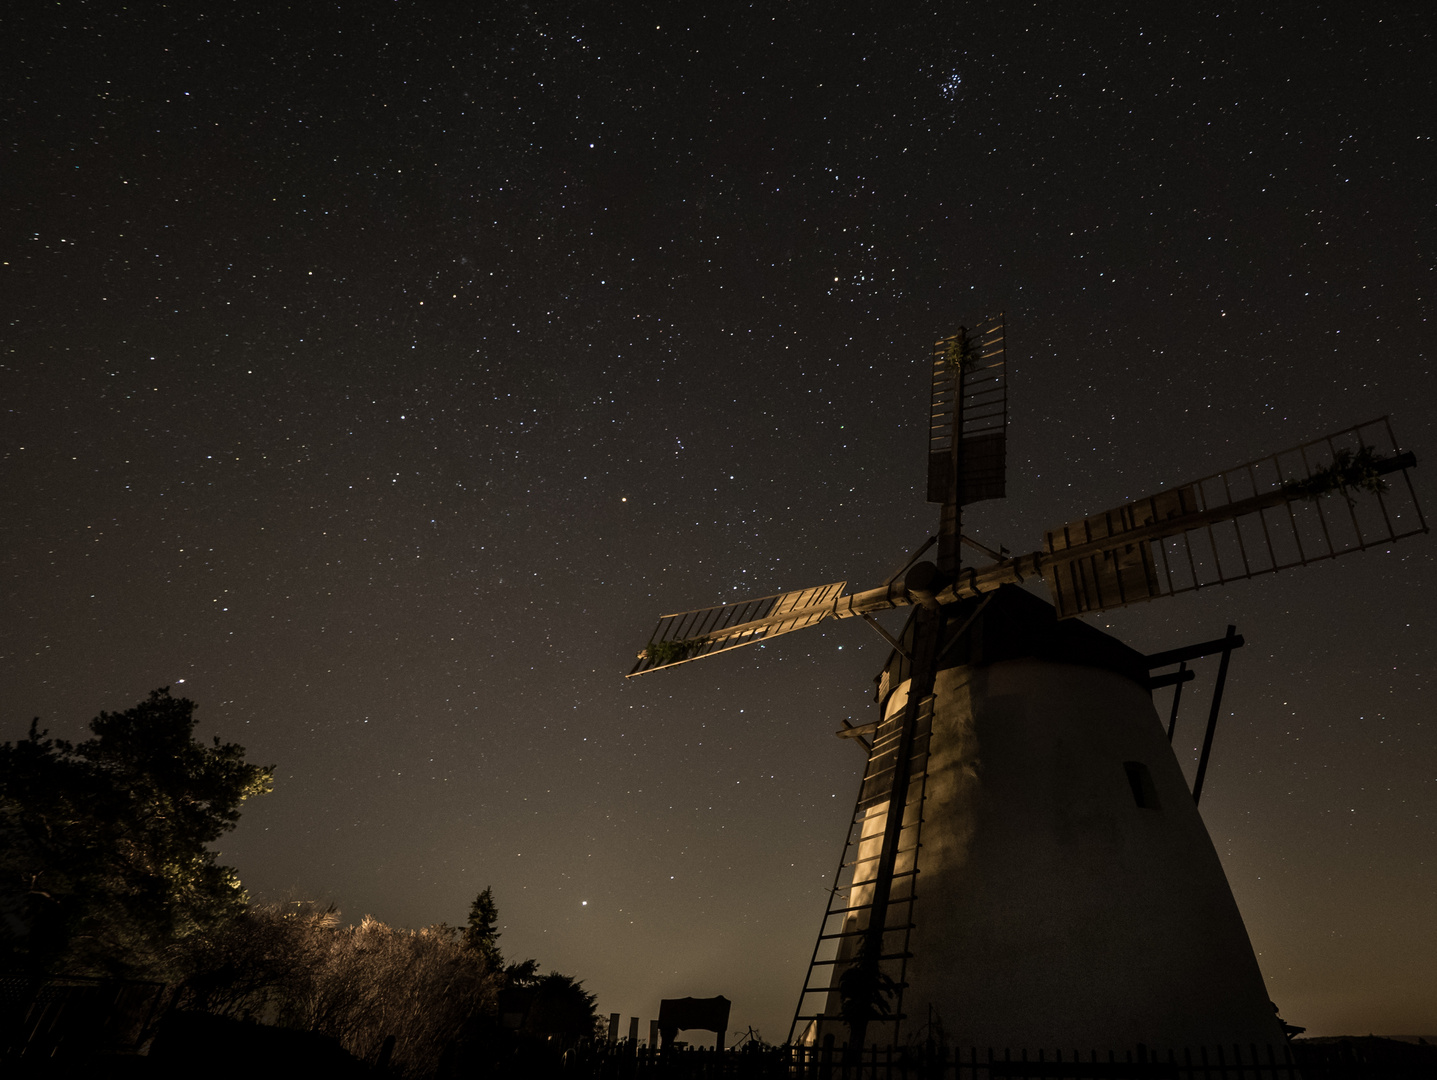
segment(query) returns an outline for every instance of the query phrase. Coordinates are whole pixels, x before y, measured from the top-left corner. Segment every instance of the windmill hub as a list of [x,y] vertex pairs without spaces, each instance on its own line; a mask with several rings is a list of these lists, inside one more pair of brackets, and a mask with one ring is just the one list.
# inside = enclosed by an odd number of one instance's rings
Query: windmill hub
[[931,611],[938,610],[940,605],[936,595],[952,583],[949,578],[941,573],[936,565],[930,562],[924,561],[916,564],[907,571],[904,580],[904,590],[916,604]]

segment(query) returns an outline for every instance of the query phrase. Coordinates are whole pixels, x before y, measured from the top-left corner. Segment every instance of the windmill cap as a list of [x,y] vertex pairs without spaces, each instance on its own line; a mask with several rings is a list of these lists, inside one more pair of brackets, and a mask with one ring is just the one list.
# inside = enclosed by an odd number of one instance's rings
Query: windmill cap
[[964,600],[952,606],[947,622],[951,625],[960,625],[977,611],[977,617],[944,657],[943,666],[983,666],[1007,660],[1026,658],[1108,669],[1147,688],[1148,668],[1146,656],[1116,638],[1076,618],[1058,620],[1054,606],[1016,585],[1003,585],[987,599]]

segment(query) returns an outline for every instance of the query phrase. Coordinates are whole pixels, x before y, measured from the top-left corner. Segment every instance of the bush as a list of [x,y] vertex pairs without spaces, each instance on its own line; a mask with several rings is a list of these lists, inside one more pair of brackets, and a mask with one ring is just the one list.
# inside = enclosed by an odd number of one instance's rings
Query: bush
[[442,1058],[479,1039],[496,1023],[498,993],[504,977],[478,951],[467,947],[459,929],[441,924],[417,931],[395,929],[367,916],[358,926],[339,926],[336,911],[304,903],[253,907],[194,953],[194,973],[183,988],[180,1000],[185,1008],[240,1019],[250,1019],[334,1037],[345,1050],[364,1061],[377,1062],[388,1036],[394,1036],[391,1064],[405,1075],[420,1077],[438,1074]]

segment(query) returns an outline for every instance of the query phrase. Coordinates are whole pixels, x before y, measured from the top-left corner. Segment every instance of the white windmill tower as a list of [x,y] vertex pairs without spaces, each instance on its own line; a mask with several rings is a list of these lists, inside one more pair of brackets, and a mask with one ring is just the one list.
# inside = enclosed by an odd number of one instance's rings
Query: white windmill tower
[[[958,1045],[1005,1047],[1188,1047],[1281,1042],[1282,1036],[1236,904],[1197,807],[1217,707],[1191,794],[1152,703],[1151,689],[1191,678],[1187,671],[1153,678],[1152,669],[1221,650],[1219,693],[1236,636],[1149,658],[1073,617],[1297,566],[1428,531],[1406,473],[1416,457],[1399,449],[1385,417],[1050,530],[1041,550],[1014,558],[982,547],[960,533],[961,506],[1005,494],[1006,363],[1002,317],[938,342],[933,360],[928,499],[942,504],[939,531],[892,578],[873,589],[847,594],[846,581],[662,617],[629,676],[675,666],[836,618],[863,617],[893,646],[876,684],[881,721],[839,733],[861,743],[869,759],[789,1040],[811,1044],[829,1034],[854,1046],[899,1044],[935,1020]],[[906,605],[914,610],[897,639],[876,622],[872,613]],[[1051,606],[1018,586],[1040,578],[1049,586]],[[987,557],[981,566],[962,565],[964,542]],[[936,562],[916,561],[936,542]]]

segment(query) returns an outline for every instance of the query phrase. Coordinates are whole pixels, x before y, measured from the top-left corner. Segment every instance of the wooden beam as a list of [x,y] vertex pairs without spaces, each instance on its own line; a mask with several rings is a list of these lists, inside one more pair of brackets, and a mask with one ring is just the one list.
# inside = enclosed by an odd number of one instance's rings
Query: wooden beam
[[[1176,649],[1148,655],[1146,659],[1150,669],[1191,660],[1241,647],[1246,643],[1241,635],[1236,635],[1230,638],[1226,637]],[[1150,686],[1167,685],[1171,683],[1160,683],[1150,680]]]
[[1195,673],[1184,667],[1182,670],[1157,676],[1150,676],[1147,683],[1148,689],[1152,690],[1171,685],[1189,682],[1195,678]]
[[878,726],[876,722],[857,726],[853,725],[845,718],[842,722],[844,727],[835,733],[837,737],[853,739],[867,754],[871,754],[872,745],[864,736],[874,736]]
[[866,612],[859,612],[861,617],[870,626],[887,642],[891,645],[894,650],[911,662],[912,658],[908,651],[902,645],[899,640],[892,635],[870,614]]

